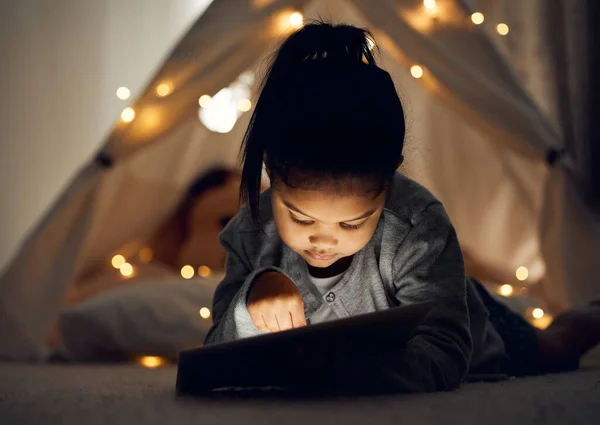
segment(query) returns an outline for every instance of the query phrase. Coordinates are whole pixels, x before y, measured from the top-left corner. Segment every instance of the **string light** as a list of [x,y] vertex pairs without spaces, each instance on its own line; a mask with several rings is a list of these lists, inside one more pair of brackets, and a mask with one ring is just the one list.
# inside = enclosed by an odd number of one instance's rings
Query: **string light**
[[471,15],[471,19],[474,24],[479,25],[483,23],[485,18],[483,14],[479,12],[476,12]]
[[245,112],[246,112],[250,110],[252,105],[250,100],[246,99],[239,100],[237,106],[240,111]]
[[204,307],[202,307],[199,312],[200,316],[204,319],[206,319],[210,318],[211,314],[210,310],[208,308]]
[[130,96],[130,91],[127,87],[121,86],[123,87],[119,87],[116,92],[117,97],[122,100],[127,100]]
[[207,94],[203,95],[199,98],[199,105],[204,108],[209,106],[208,105],[210,104],[211,100],[212,99],[210,95],[205,95]]
[[496,29],[499,34],[504,36],[508,34],[509,30],[509,26],[503,23],[501,23],[497,25]]
[[121,114],[121,120],[127,123],[132,122],[135,116],[135,112],[132,107],[128,107],[124,109]]
[[121,274],[125,277],[131,277],[133,274],[133,266],[129,263],[124,263],[119,269]]
[[541,319],[543,316],[544,318],[545,313],[541,308],[534,308],[532,312],[532,317],[536,319]]
[[297,28],[301,27],[303,24],[303,15],[299,12],[292,12],[289,17],[289,21],[292,26],[292,27]]
[[119,254],[112,256],[111,262],[112,266],[116,269],[120,269],[126,261],[124,256]]
[[412,76],[417,79],[421,78],[423,75],[423,70],[421,66],[417,65],[413,65],[410,70]]
[[506,297],[507,297],[511,296],[514,292],[514,288],[510,285],[506,284],[500,287],[500,294]]
[[166,83],[162,83],[156,87],[156,94],[161,97],[163,97],[167,96],[172,92],[172,88],[170,84]]
[[139,363],[143,366],[149,368],[156,368],[163,365],[166,362],[161,357],[153,356],[144,356],[139,359]]
[[433,11],[436,7],[436,1],[434,0],[424,0],[423,3],[425,8],[431,11]]
[[195,274],[194,269],[193,267],[189,265],[186,265],[182,267],[181,272],[181,276],[186,279],[191,279],[194,275]]
[[147,247],[141,249],[138,255],[139,259],[143,262],[145,263],[149,263],[152,259],[153,257],[153,253],[152,249],[151,249]]
[[522,266],[516,270],[516,278],[520,281],[524,281],[528,278],[529,274],[528,270],[526,267]]
[[198,268],[198,275],[202,277],[206,277],[210,276],[211,272],[211,269],[208,267],[203,265]]

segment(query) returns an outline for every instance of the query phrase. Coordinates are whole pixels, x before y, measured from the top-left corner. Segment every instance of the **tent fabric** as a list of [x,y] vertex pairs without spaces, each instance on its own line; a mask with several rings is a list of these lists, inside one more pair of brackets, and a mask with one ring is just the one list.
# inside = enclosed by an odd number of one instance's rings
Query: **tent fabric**
[[[320,18],[371,28],[381,50],[381,65],[392,74],[406,109],[408,132],[405,172],[431,189],[444,203],[459,234],[461,244],[481,262],[506,272],[505,283],[517,283],[513,270],[522,265],[528,268],[532,281],[544,276],[552,265],[552,275],[561,277],[548,283],[551,296],[562,306],[590,295],[597,287],[589,283],[593,273],[591,262],[600,251],[587,251],[588,268],[574,270],[574,254],[593,246],[586,231],[590,219],[565,177],[564,166],[549,170],[545,161],[546,152],[563,148],[559,128],[541,105],[548,101],[532,96],[500,49],[485,32],[474,27],[458,0],[436,1],[440,14],[435,18],[426,15],[421,1],[307,0],[214,1],[167,57],[144,93],[132,104],[136,118],[130,123],[119,122],[99,151],[113,161],[112,167],[103,169],[93,162],[75,180],[26,241],[0,281],[0,358],[41,359],[44,353],[43,339],[60,310],[62,297],[74,277],[103,266],[117,250],[135,252],[166,215],[171,212],[195,175],[215,164],[235,165],[236,157],[251,111],[243,115],[229,134],[212,133],[198,121],[198,96],[216,93],[249,68],[260,76],[267,57],[291,29],[286,24],[290,11],[301,10],[306,20]],[[156,85],[167,81],[174,90],[166,97],[156,96]],[[408,69],[418,63],[426,71],[420,80],[412,78]],[[571,274],[579,270],[582,286],[573,285]],[[571,232],[571,222],[579,223],[578,234]]]

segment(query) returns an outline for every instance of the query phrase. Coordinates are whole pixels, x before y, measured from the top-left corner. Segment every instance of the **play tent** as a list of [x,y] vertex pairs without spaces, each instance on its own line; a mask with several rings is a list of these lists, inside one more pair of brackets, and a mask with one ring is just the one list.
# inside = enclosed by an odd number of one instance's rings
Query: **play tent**
[[[189,181],[201,171],[215,164],[235,165],[240,142],[251,113],[252,88],[264,69],[265,59],[285,36],[312,17],[366,27],[373,32],[381,66],[392,74],[406,109],[408,137],[404,172],[426,185],[443,201],[457,229],[463,247],[481,263],[501,272],[504,284],[526,284],[542,279],[549,302],[562,308],[596,297],[600,292],[594,261],[600,258],[600,225],[590,206],[588,167],[580,153],[589,136],[576,117],[583,115],[587,79],[572,80],[588,68],[580,59],[586,46],[585,31],[572,31],[585,26],[583,5],[570,2],[519,1],[397,0],[215,0],[173,49],[141,96],[131,104],[90,163],[84,164],[34,230],[27,237],[0,280],[0,357],[23,360],[43,358],[43,341],[60,310],[64,295],[74,277],[107,263],[117,251],[134,250],[173,209]],[[549,22],[558,26],[548,31]],[[521,267],[520,280],[514,274]]]

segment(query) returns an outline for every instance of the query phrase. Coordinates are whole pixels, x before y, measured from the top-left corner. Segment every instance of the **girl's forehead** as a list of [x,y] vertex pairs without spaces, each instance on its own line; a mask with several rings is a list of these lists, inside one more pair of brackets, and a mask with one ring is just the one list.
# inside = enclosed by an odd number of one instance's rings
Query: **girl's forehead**
[[377,211],[383,207],[384,195],[375,196],[347,193],[341,193],[330,190],[311,190],[291,188],[283,185],[278,185],[277,189],[273,190],[272,194],[276,202],[285,207],[300,214],[306,215],[323,222],[343,222],[352,220],[362,216],[369,212]]

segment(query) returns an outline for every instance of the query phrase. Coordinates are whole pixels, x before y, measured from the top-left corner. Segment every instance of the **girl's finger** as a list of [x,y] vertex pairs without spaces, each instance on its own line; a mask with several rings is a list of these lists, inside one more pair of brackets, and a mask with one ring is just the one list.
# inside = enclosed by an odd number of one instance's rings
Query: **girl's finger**
[[276,317],[278,322],[279,328],[279,329],[283,331],[284,330],[292,329],[293,327],[292,319],[290,313],[287,309],[286,309],[277,313]]
[[248,309],[252,320],[254,324],[260,331],[265,332],[269,332],[269,330],[261,314],[260,313],[256,313],[252,310]]
[[263,314],[263,318],[267,327],[270,332],[277,332],[280,330],[279,327],[276,316],[274,314],[270,314],[266,315]]
[[290,314],[292,322],[294,328],[306,326],[306,319],[303,307],[302,305],[299,305],[294,307],[290,310]]

